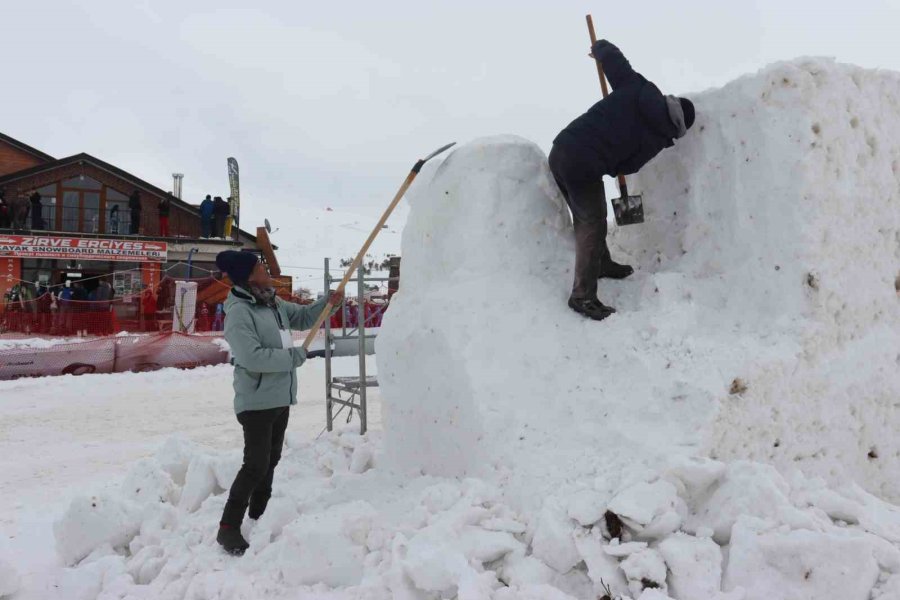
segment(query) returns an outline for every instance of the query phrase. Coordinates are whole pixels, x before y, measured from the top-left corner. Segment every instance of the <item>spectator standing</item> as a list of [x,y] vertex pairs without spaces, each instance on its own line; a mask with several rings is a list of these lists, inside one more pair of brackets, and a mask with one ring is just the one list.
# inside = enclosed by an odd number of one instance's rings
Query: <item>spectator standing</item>
[[139,234],[142,208],[140,193],[138,190],[134,190],[129,198],[129,207],[131,215],[130,231],[128,232],[132,235],[136,235]]
[[214,237],[220,238],[224,238],[224,229],[226,220],[229,214],[229,208],[227,203],[222,198],[217,196],[214,200],[214,217],[215,221],[214,232]]
[[209,238],[212,234],[212,224],[214,216],[214,203],[210,195],[208,193],[205,198],[200,204],[201,232],[202,237]]
[[5,198],[5,194],[4,190],[0,189],[0,228],[9,228],[11,221],[11,217],[9,207],[6,202]]
[[141,303],[141,307],[144,320],[144,329],[148,331],[156,330],[157,326],[156,321],[156,314],[158,309],[157,300],[157,296],[155,290],[151,288],[147,288],[142,292]]
[[171,202],[170,195],[167,195],[160,200],[158,205],[159,221],[159,228],[160,236],[165,237],[169,237],[169,218],[171,206]]
[[44,230],[45,228],[42,212],[42,197],[40,193],[34,190],[29,199],[31,208],[31,230]]
[[113,204],[109,214],[109,233],[115,234],[119,234],[119,204]]

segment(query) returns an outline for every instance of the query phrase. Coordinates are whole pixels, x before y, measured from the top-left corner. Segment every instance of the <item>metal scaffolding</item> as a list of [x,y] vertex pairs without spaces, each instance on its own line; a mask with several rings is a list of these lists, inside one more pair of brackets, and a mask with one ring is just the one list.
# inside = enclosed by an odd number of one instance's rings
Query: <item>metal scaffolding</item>
[[[366,375],[366,350],[367,340],[374,340],[376,335],[366,335],[365,294],[365,282],[389,282],[389,277],[366,277],[364,267],[360,265],[356,278],[349,281],[357,281],[357,308],[358,312],[357,327],[348,328],[347,321],[346,298],[339,309],[343,312],[342,325],[340,329],[331,329],[330,319],[326,319],[324,328],[325,340],[326,415],[327,430],[332,432],[335,419],[345,408],[349,408],[347,423],[352,419],[354,411],[359,415],[360,433],[365,434],[367,430],[367,388],[378,387],[377,377]],[[358,339],[358,371],[356,375],[342,376],[332,376],[332,359],[334,347],[338,341]],[[328,258],[324,262],[324,281],[326,293],[334,282],[341,282],[342,276],[331,277]],[[333,408],[335,404],[340,406],[336,414]]]

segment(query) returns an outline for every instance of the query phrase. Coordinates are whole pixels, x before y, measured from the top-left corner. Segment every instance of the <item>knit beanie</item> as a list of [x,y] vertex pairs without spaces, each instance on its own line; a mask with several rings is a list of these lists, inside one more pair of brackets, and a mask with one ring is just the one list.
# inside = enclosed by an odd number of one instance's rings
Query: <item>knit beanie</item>
[[222,271],[226,273],[233,283],[240,285],[246,284],[254,268],[258,261],[258,257],[253,253],[241,251],[227,250],[218,254],[215,259],[217,267]]

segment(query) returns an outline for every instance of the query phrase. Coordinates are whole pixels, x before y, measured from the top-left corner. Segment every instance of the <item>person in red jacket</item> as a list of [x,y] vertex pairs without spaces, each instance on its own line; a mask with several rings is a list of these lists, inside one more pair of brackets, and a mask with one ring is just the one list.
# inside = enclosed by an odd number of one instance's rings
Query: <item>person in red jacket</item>
[[157,297],[155,291],[151,288],[147,288],[142,292],[141,305],[144,321],[144,330],[156,330]]
[[211,324],[210,320],[209,307],[206,302],[202,302],[200,306],[199,315],[197,322],[197,330],[203,332],[210,331]]

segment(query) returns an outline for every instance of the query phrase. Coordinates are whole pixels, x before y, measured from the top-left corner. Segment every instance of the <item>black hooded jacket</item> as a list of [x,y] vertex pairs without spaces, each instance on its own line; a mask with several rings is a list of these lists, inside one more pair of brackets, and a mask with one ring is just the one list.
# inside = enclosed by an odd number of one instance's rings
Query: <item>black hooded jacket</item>
[[670,117],[665,97],[656,86],[634,70],[618,48],[607,40],[600,40],[594,47],[594,55],[600,59],[607,77],[613,89],[609,96],[593,105],[587,112],[570,123],[554,140],[554,144],[573,148],[601,163],[604,175],[634,174],[662,150],[673,145],[678,132]]

